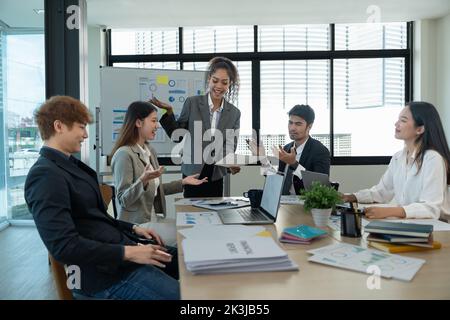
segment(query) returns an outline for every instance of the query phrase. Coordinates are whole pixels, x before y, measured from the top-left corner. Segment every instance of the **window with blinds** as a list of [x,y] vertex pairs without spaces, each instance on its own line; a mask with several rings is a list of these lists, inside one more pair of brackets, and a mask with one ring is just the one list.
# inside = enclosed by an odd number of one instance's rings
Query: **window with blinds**
[[137,31],[133,31],[116,29],[111,33],[111,55],[118,55],[167,54],[174,54],[179,53],[179,41],[178,28],[172,28],[168,29],[150,29]]
[[[308,104],[315,110],[316,118],[312,132],[324,135],[329,135],[329,60],[290,60],[286,61],[261,61],[261,134],[268,143],[265,147],[268,153],[271,154],[272,146],[278,145],[279,135],[284,135],[284,140],[289,142],[289,136],[287,131],[288,115],[289,110],[294,106],[300,104]],[[266,136],[273,137],[273,139],[266,139]]]
[[183,53],[194,53],[237,52],[253,52],[253,26],[212,26],[210,27],[187,27],[183,29]]
[[330,42],[329,25],[288,25],[286,26],[260,26],[258,36],[258,50],[262,52],[279,51],[309,51],[330,50]]
[[[126,63],[112,62],[118,66],[196,70],[206,70],[208,57],[202,56],[197,58],[194,54],[232,53],[240,74],[241,84],[239,99],[235,104],[242,111],[241,126],[241,136],[238,150],[248,154],[245,138],[251,136],[252,123],[259,125],[261,139],[265,142],[267,152],[271,154],[271,146],[290,142],[287,130],[288,112],[295,104],[308,104],[315,110],[316,118],[311,134],[330,148],[333,139],[333,156],[390,156],[398,147],[398,142],[394,138],[392,128],[399,111],[409,97],[405,95],[407,84],[406,65],[408,61],[408,37],[407,22],[398,23],[340,24],[331,25],[325,24],[301,25],[230,26],[190,27],[154,30],[112,32],[112,55],[127,54],[153,55],[178,54],[181,61],[146,61],[145,57]],[[259,84],[252,83],[252,71],[259,77]],[[182,48],[178,48],[180,30],[183,38]],[[387,56],[382,50],[391,50],[393,56]],[[252,97],[257,97],[254,101],[260,101],[260,105],[253,105]],[[329,123],[333,112],[333,126]],[[259,115],[259,119],[252,119],[254,114]],[[289,54],[289,58],[283,58],[283,53]],[[255,36],[257,52],[255,56]]]

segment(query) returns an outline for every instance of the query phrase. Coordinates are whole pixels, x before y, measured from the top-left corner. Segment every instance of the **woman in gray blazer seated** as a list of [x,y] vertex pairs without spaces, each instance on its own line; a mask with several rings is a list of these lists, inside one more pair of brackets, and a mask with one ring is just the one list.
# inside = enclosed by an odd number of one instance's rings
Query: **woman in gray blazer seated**
[[157,109],[148,102],[137,101],[130,104],[126,113],[124,123],[121,129],[120,135],[112,151],[112,171],[117,192],[118,212],[119,219],[138,224],[149,222],[155,218],[154,213],[166,214],[165,194],[171,194],[183,191],[183,185],[199,185],[207,181],[207,178],[201,180],[197,179],[197,175],[188,176],[183,179],[163,184],[161,178],[164,168],[158,164],[156,151],[149,145],[148,140],[154,140],[158,126]]
[[[179,117],[175,118],[172,106],[153,97],[151,102],[157,106],[168,111],[160,118],[160,123],[170,138],[176,141],[183,137],[183,161],[181,169],[184,176],[200,173],[204,164],[216,162],[222,159],[229,153],[234,153],[236,149],[239,135],[240,120],[241,112],[231,103],[237,99],[239,84],[239,77],[237,68],[230,60],[224,57],[215,57],[209,63],[207,71],[207,95],[189,97],[186,99]],[[184,197],[223,197],[223,178],[227,173],[227,169],[215,165],[210,182],[197,186],[187,186],[184,190]],[[230,172],[234,174],[240,171],[240,167],[231,167]],[[191,138],[186,138],[187,134]]]

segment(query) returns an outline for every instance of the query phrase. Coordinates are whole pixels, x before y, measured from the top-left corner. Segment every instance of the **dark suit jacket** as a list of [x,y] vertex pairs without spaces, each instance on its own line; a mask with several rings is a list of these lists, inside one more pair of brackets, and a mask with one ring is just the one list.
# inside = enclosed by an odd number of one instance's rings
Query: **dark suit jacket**
[[[176,129],[184,129],[188,130],[191,136],[190,143],[190,150],[183,150],[183,153],[190,152],[189,160],[183,157],[183,163],[180,169],[184,175],[190,175],[200,173],[204,162],[203,155],[203,151],[207,146],[211,144],[211,141],[203,141],[203,136],[205,132],[211,128],[210,114],[207,95],[196,96],[188,97],[183,106],[180,116],[176,120],[173,114],[169,116],[166,112],[161,118],[160,123],[170,138]],[[222,150],[218,150],[216,154],[217,160],[221,159],[226,155],[226,151],[234,153],[237,147],[238,139],[237,135],[231,139],[226,139],[226,129],[233,129],[235,130],[240,128],[240,110],[230,103],[225,100],[223,108],[216,129],[221,131],[224,138],[224,142],[222,146]],[[194,148],[197,142],[201,142],[201,154],[199,157],[202,162],[201,164],[194,164]],[[212,179],[214,181],[223,177],[227,173],[226,168],[222,167],[216,167]],[[194,123],[199,121],[202,125],[201,137],[194,137]]]
[[69,265],[76,265],[80,267],[81,275],[81,290],[89,294],[101,291],[111,286],[140,265],[123,261],[124,251],[124,245],[132,245],[136,243],[123,233],[131,232],[133,224],[113,219],[107,212],[100,192],[96,172],[80,161],[67,158],[56,150],[43,147],[40,152],[41,156],[30,170],[25,183],[25,199],[34,219],[40,235],[49,252],[56,260]]
[[[328,149],[319,141],[310,137],[309,137],[302,152],[299,163],[303,166],[306,170],[315,172],[322,173],[329,175],[330,169],[330,153]],[[292,179],[285,179],[283,189],[283,194],[289,194],[289,190],[292,183]],[[278,170],[281,172],[285,172],[286,167],[286,163],[280,161],[279,168]],[[282,147],[289,152],[292,147],[293,147],[295,142],[294,141]],[[301,180],[301,187],[303,190],[303,183]]]

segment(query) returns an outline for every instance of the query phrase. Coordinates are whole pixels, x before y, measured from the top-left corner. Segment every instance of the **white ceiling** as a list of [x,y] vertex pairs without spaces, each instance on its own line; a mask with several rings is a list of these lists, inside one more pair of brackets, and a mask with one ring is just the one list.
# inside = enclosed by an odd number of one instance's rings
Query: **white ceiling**
[[[346,22],[366,22],[370,17],[374,17],[373,11],[367,13],[368,6],[375,5],[379,8],[381,22],[408,21],[442,17],[450,14],[450,0],[313,0],[225,0],[219,1],[205,0],[87,0],[88,6],[88,24],[93,25],[98,25],[116,28],[175,27],[182,26],[254,25],[287,24]],[[12,27],[44,27],[44,16],[36,14],[32,9],[43,9],[44,0],[0,0],[0,20]]]
[[8,26],[14,28],[44,28],[44,14],[36,14],[33,9],[44,9],[44,0],[0,0],[0,20]]
[[299,24],[306,23],[357,22],[366,22],[370,14],[365,12],[370,5],[377,5],[380,9],[380,15],[381,21],[392,22],[418,20],[445,16],[450,13],[450,0],[225,0],[219,1],[207,0],[88,0],[88,23],[118,28],[135,28],[156,26],[160,27],[238,25]]

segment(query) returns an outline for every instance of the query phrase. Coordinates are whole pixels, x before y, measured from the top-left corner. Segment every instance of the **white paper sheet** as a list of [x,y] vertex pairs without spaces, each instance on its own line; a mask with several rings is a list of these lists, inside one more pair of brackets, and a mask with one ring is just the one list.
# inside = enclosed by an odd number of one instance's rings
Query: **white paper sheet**
[[192,228],[178,230],[178,232],[188,239],[204,240],[215,239],[232,239],[245,238],[255,236],[260,233],[266,230],[263,226],[255,226],[233,225],[197,225]]
[[392,278],[405,281],[411,281],[417,272],[426,261],[422,259],[413,258],[387,253],[372,249],[363,248],[359,246],[341,243],[339,243],[307,251],[314,255],[308,259],[308,261],[315,262],[366,273],[371,273],[369,267],[376,266],[379,268],[382,277]]
[[204,211],[202,212],[178,212],[176,215],[176,225],[179,226],[207,225],[213,225],[222,224],[221,220],[216,211]]
[[243,166],[251,164],[256,164],[258,160],[257,156],[250,155],[232,154],[231,153],[224,156],[226,157],[216,162],[215,165],[226,167],[239,166]]

